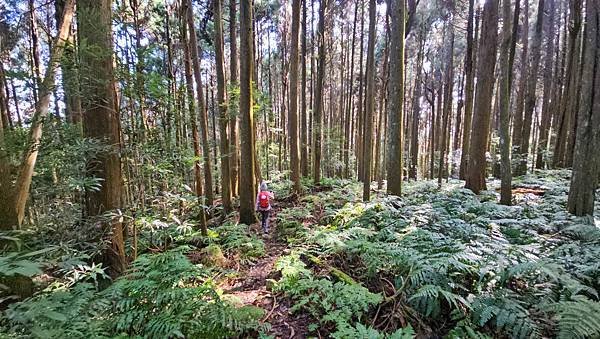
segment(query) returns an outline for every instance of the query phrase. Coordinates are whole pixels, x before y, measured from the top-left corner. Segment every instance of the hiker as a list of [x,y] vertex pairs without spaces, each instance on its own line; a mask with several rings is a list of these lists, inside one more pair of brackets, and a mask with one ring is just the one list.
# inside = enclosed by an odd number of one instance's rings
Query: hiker
[[270,200],[274,198],[274,194],[268,190],[268,186],[267,186],[266,182],[262,181],[260,185],[256,200],[256,211],[261,214],[261,223],[264,233],[268,233],[269,229],[269,218],[270,212],[272,208]]

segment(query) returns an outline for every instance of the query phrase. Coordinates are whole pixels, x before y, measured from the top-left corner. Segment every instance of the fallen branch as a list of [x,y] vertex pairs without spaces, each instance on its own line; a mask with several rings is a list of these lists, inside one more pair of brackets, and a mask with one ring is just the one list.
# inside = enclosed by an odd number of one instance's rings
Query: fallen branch
[[325,269],[330,272],[330,274],[340,281],[344,282],[351,285],[361,285],[357,282],[350,276],[344,272],[324,262],[316,256],[309,254],[304,254],[309,261],[318,266]]
[[261,320],[261,322],[265,322],[266,321],[270,318],[277,306],[277,304],[276,295],[273,295],[273,305],[270,312]]

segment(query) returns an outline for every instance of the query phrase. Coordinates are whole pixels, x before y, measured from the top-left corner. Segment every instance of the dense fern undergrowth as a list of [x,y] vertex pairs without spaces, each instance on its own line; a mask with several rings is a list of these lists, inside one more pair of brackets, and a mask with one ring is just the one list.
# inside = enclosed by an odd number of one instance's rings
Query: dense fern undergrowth
[[[468,338],[592,338],[600,336],[600,306],[598,291],[600,284],[600,220],[571,217],[566,211],[569,171],[542,171],[516,180],[515,186],[536,188],[543,195],[517,194],[515,207],[500,206],[494,189],[475,196],[458,181],[451,181],[441,190],[432,182],[407,183],[404,198],[378,196],[367,204],[360,202],[360,185],[350,181],[325,179],[318,188],[306,183],[306,194],[295,201],[288,181],[276,179],[273,183],[279,206],[273,236],[288,243],[289,250],[276,261],[269,289],[291,303],[291,317],[306,313],[311,321],[306,335],[339,338],[402,338],[425,337]],[[144,213],[131,217],[130,223],[138,226],[138,256],[125,275],[111,282],[95,259],[99,250],[84,235],[69,237],[69,231],[86,225],[44,227],[2,234],[3,255],[0,259],[0,276],[5,282],[32,277],[31,297],[23,298],[3,284],[1,337],[69,338],[96,337],[192,338],[269,337],[269,326],[265,310],[252,306],[241,306],[219,288],[219,280],[239,274],[240,267],[250,267],[269,252],[268,244],[245,225],[234,224],[235,214],[211,228],[207,238],[198,235],[193,219],[199,208],[186,190],[158,195]]]

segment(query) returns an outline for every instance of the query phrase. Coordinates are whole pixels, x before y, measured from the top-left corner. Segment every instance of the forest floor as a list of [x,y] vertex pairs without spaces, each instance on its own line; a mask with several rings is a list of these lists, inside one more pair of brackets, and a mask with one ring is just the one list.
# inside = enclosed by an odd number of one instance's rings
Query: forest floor
[[[340,181],[309,189],[301,199],[284,198],[271,216],[271,232],[263,237],[265,254],[253,263],[240,266],[234,278],[221,280],[219,287],[240,306],[252,305],[263,309],[265,314],[261,321],[267,325],[260,337],[282,338],[331,337],[408,338],[413,337],[484,338],[488,336],[533,337],[571,332],[596,333],[596,329],[569,323],[569,315],[585,313],[588,318],[599,309],[596,278],[600,267],[595,262],[600,256],[597,246],[600,240],[600,219],[572,218],[565,210],[569,173],[551,171],[516,179],[513,188],[514,207],[498,205],[498,182],[489,182],[489,190],[477,196],[462,188],[463,182],[452,180],[440,190],[434,182],[407,183],[404,199],[388,198],[376,191],[376,197],[368,204],[361,203],[359,183]],[[260,235],[260,226],[256,224],[249,227],[249,232]],[[563,301],[564,297],[572,298],[571,305]],[[584,304],[588,312],[580,311]]]
[[0,270],[13,270],[39,279],[42,271],[54,275],[52,284],[40,284],[34,297],[13,304],[0,316],[0,338],[41,337],[46,338],[81,337],[147,337],[336,338],[402,339],[415,338],[599,338],[600,330],[600,193],[597,197],[596,217],[574,218],[566,209],[571,171],[541,171],[513,180],[513,206],[498,205],[499,181],[488,181],[488,190],[476,195],[464,188],[464,182],[452,179],[440,188],[435,181],[406,182],[402,197],[387,196],[374,185],[372,201],[365,203],[361,200],[362,184],[351,180],[325,179],[317,187],[306,181],[301,197],[291,193],[291,183],[281,178],[270,183],[276,197],[268,234],[262,234],[259,224],[242,225],[234,212],[224,220],[216,212],[206,237],[200,234],[194,223],[195,196],[175,195],[157,196],[150,216],[140,217],[140,244],[145,249],[125,274],[104,290],[97,288],[97,278],[103,271],[96,266],[86,266],[86,259],[44,244],[59,244],[79,233],[31,230],[27,243],[39,245],[0,258]]
[[272,284],[278,276],[274,266],[277,261],[284,255],[290,253],[289,244],[277,234],[277,213],[283,208],[291,207],[290,203],[283,203],[273,208],[269,218],[270,228],[269,233],[262,233],[261,224],[257,223],[250,226],[250,231],[257,234],[262,234],[266,252],[264,256],[252,265],[241,266],[235,278],[222,280],[218,286],[227,295],[233,298],[234,302],[241,306],[254,306],[264,309],[266,315],[260,320],[271,325],[266,333],[277,338],[305,338],[310,320],[306,314],[292,315],[290,309],[292,305],[290,299],[277,300],[277,293],[272,291]]

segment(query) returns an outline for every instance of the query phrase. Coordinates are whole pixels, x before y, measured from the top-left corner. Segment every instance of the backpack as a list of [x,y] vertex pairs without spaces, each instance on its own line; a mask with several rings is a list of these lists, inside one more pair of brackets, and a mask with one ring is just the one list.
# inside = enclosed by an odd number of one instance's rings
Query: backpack
[[259,207],[262,209],[268,209],[270,205],[269,197],[269,193],[265,191],[264,192],[260,192],[259,197]]

